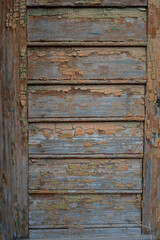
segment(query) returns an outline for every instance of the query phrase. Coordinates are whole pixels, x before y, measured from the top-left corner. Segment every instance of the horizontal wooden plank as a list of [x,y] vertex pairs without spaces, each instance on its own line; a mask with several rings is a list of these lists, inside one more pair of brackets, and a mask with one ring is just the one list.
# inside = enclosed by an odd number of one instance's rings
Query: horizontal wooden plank
[[141,219],[141,195],[116,195],[96,194],[92,195],[86,194],[75,194],[71,195],[65,195],[41,196],[35,195],[29,197],[29,207],[30,211],[29,222],[29,227],[32,228],[76,228],[76,225],[79,229],[82,225],[85,226],[99,225],[120,224],[124,224],[134,223],[138,223]]
[[33,47],[28,49],[28,80],[36,80],[41,79],[42,81],[51,79],[57,83],[66,80],[70,80],[70,83],[82,83],[89,82],[92,80],[99,82],[101,80],[117,80],[117,84],[120,79],[126,80],[133,79],[139,80],[138,79],[146,80],[146,49],[142,47],[129,48],[117,47],[112,48],[106,47],[87,48],[83,47],[75,48],[77,47],[61,47],[57,48],[51,47],[39,48]]
[[29,154],[34,155],[40,155],[44,156],[47,155],[60,155],[67,156],[73,155],[77,156],[84,155],[96,155],[98,154],[107,155],[111,154],[124,156],[128,154],[143,154],[143,123],[128,122],[89,123],[83,122],[85,123],[38,123],[29,125]]
[[39,86],[30,86],[28,92],[29,106],[28,110],[28,114],[29,118],[77,118],[78,122],[81,117],[90,118],[121,118],[130,117],[131,119],[135,117],[144,117],[144,95],[145,91],[144,86],[136,86],[132,85],[126,86],[85,86],[46,86],[43,85]]
[[61,6],[108,6],[121,6],[119,7],[126,6],[147,6],[147,0],[64,0],[66,1],[62,0],[27,0],[27,5],[30,6],[56,6],[54,7]]
[[54,160],[50,159],[42,160],[31,159],[29,166],[29,189],[34,190],[49,190],[51,189],[56,190],[60,189],[81,190],[102,190],[106,189],[111,190],[117,190],[117,191],[122,189],[127,190],[142,190],[142,160],[138,159],[135,160],[131,159],[117,159],[119,160],[111,159],[80,159]]
[[111,9],[109,8],[29,8],[27,14],[28,14],[27,31],[27,37],[28,41],[52,41],[50,42],[59,41],[71,41],[69,42],[75,41],[88,42],[101,41],[112,42],[110,41],[119,42],[132,42],[147,41],[147,30],[146,25],[147,13],[145,8],[122,8],[124,9],[116,8]]
[[[80,239],[87,240],[91,238],[93,239],[96,238],[96,240],[99,240],[99,238],[104,238],[104,240],[106,240],[106,237],[110,237],[110,240],[113,239],[114,236],[118,236],[118,240],[119,238],[119,237],[123,236],[123,240],[125,236],[130,236],[132,240],[132,236],[137,236],[138,234],[140,238],[141,232],[141,228],[137,226],[138,227],[130,227],[126,228],[122,227],[116,227],[100,228],[80,229],[33,229],[30,230],[29,233],[31,239],[43,238],[46,240],[52,239],[53,240],[53,235],[54,237],[54,239],[62,239],[60,240],[67,239],[74,239],[78,240]],[[141,238],[137,239],[140,240]]]

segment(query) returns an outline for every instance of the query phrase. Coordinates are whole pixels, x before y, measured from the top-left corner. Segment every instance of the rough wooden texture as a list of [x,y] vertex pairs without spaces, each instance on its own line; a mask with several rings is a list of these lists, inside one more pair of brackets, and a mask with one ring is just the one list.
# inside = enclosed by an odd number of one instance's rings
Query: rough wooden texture
[[[153,235],[152,237],[152,235],[138,235],[138,234],[134,236],[130,235],[131,234],[128,234],[124,236],[122,235],[121,237],[119,234],[121,233],[120,229],[118,229],[119,231],[118,235],[116,235],[112,237],[112,240],[118,240],[116,239],[123,240],[153,240]],[[83,238],[83,240],[109,240],[111,239],[111,235],[110,237],[99,237],[99,235],[97,239],[96,235],[95,234],[95,236],[90,238],[90,237]],[[68,240],[72,239],[71,236],[69,238],[65,238],[62,234],[62,238],[58,236],[58,238],[56,239],[63,240]],[[35,239],[32,238],[28,239],[25,240],[36,240],[38,239],[41,240],[46,240],[46,238],[37,238]],[[77,237],[76,240],[82,240],[82,238]],[[52,238],[47,238],[47,240],[55,240]],[[139,230],[140,229],[135,228],[135,233],[137,229],[137,233]],[[124,230],[125,233],[125,229],[123,229],[122,228],[122,232]],[[128,229],[128,233],[129,231],[130,230],[132,229]],[[131,233],[132,235],[133,231],[131,231]],[[159,239],[154,239],[154,240],[158,240]],[[114,233],[114,229],[113,227],[113,231]],[[32,232],[32,231],[33,230],[29,231]],[[115,231],[117,230],[116,228]],[[23,240],[22,238],[21,240]]]
[[56,160],[50,159],[42,160],[30,159],[29,176],[29,188],[34,190],[35,189],[39,190],[62,189],[70,189],[77,190],[75,189],[83,190],[87,189],[96,190],[101,190],[105,189],[114,190],[128,189],[141,190],[142,188],[142,161],[138,159],[116,159],[118,160],[110,159],[76,159]]
[[[55,239],[66,240],[72,239],[81,240],[86,240],[90,239],[95,240],[101,240],[101,238],[105,240],[109,239],[106,237],[110,237],[110,239],[108,240],[114,239],[114,237],[118,236],[118,240],[120,238],[121,240],[123,239],[129,240],[130,239],[132,240],[132,236],[136,236],[139,235],[139,238],[133,238],[133,240],[140,240],[141,230],[141,228],[137,226],[138,227],[125,227],[127,228],[121,227],[99,228],[95,228],[81,229],[38,229],[34,230],[32,229],[29,231],[31,240],[34,239],[41,239],[53,240],[53,235]],[[129,239],[124,238],[129,235]],[[121,239],[121,236],[123,236],[123,238]],[[141,238],[145,240],[147,239]],[[150,238],[148,239],[153,239],[151,238]]]
[[[20,94],[21,96],[19,80],[19,66],[21,63],[21,59],[19,59],[19,46],[25,44],[25,0],[16,1],[10,0],[3,1],[0,1],[0,57],[1,81],[0,119],[0,192],[0,202],[1,222],[0,239],[5,240],[12,240],[19,236],[20,237],[28,237],[28,214],[27,191],[27,173],[26,144],[26,131],[25,126],[20,127],[26,116],[26,110],[24,110],[20,104]],[[24,83],[25,85],[26,80],[25,78]]]
[[49,80],[53,83],[63,83],[67,82],[74,83],[90,83],[96,79],[97,83],[101,80],[117,80],[122,79],[127,81],[131,79],[146,79],[146,52],[145,48],[141,47],[137,48],[121,48],[123,47],[115,48],[82,48],[69,48],[50,48],[37,48],[33,47],[28,49],[28,80]]
[[144,196],[143,221],[144,231],[148,233],[152,232],[160,240],[160,0],[149,0],[148,21],[148,75],[147,90],[146,113],[146,126],[145,139],[146,137],[145,146],[144,179]]
[[140,8],[115,9],[101,8],[45,8],[37,8],[33,9],[28,9],[28,23],[27,25],[28,41],[61,41],[63,42],[68,41],[70,42],[75,41],[92,42],[96,41],[101,42],[101,41],[105,42],[133,42],[146,41],[146,9]]
[[140,223],[141,219],[141,195],[110,195],[102,194],[100,195],[96,194],[92,195],[88,194],[78,194],[74,195],[67,195],[39,196],[30,196],[30,203],[29,207],[30,209],[29,224],[30,228],[78,228],[90,226],[94,227],[103,226],[109,226],[109,224],[124,224],[124,228],[126,224],[136,224]]
[[147,0],[88,0],[90,1],[86,0],[53,0],[27,0],[27,5],[30,6],[121,6],[119,7],[126,6],[147,6]]
[[82,154],[89,155],[93,155],[102,154],[107,155],[111,154],[124,156],[128,154],[130,155],[135,154],[143,154],[143,123],[138,123],[134,122],[128,123],[124,122],[120,123],[112,122],[114,123],[48,123],[44,123],[30,124],[29,137],[29,155],[42,155],[40,156],[48,155],[74,155],[78,156]]
[[76,118],[79,122],[79,118],[102,118],[106,118],[110,119],[115,118],[120,119],[127,118],[144,117],[144,86],[121,86],[123,85],[117,86],[76,86],[39,86],[30,86],[28,92],[29,104],[28,109],[28,118],[39,118],[43,119],[48,118]]

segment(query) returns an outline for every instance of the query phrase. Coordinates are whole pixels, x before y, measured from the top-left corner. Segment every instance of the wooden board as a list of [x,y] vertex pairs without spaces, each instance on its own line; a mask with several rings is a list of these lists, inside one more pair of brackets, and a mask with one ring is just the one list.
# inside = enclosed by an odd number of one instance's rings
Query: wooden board
[[127,118],[144,117],[144,86],[122,86],[124,85],[116,86],[75,86],[45,86],[42,85],[38,86],[30,86],[28,90],[28,100],[29,98],[28,114],[29,118],[39,118],[43,119],[50,118],[76,118],[79,122],[79,118],[96,118],[106,118],[110,119],[118,117],[116,119]]
[[68,159],[64,160],[48,159],[41,160],[31,159],[29,166],[29,189],[36,190],[44,190],[57,189],[84,190],[88,189],[95,190],[119,190],[123,189],[136,190],[142,190],[142,161],[138,159],[87,159]]
[[29,201],[30,205],[30,209],[29,224],[30,228],[72,228],[81,227],[90,226],[95,227],[102,226],[106,226],[110,224],[124,224],[124,228],[126,224],[134,224],[138,223],[141,219],[141,195],[122,195],[90,194],[78,194],[74,195],[62,195],[44,196],[46,195],[38,196],[30,196]]
[[144,192],[143,197],[144,201],[143,214],[143,233],[148,234],[152,231],[153,235],[158,239],[160,238],[160,1],[154,0],[149,0],[148,2],[149,6],[148,11],[148,43],[147,52],[148,56],[147,61],[147,74],[146,99],[146,107],[145,132],[144,167]]
[[28,192],[27,180],[28,170],[27,127],[27,107],[25,104],[21,105],[22,96],[23,94],[23,103],[25,102],[26,77],[25,73],[26,69],[26,26],[24,21],[26,16],[26,5],[24,0],[17,1],[13,0],[0,1],[0,70],[1,74],[0,79],[0,86],[1,90],[0,97],[0,171],[0,240],[12,240],[15,238],[23,238],[24,239],[28,237],[28,200],[27,196]]
[[78,156],[82,154],[87,155],[96,155],[100,154],[107,155],[111,154],[124,156],[128,154],[130,155],[135,154],[143,154],[143,123],[129,122],[98,123],[94,123],[90,122],[91,123],[44,123],[30,124],[29,137],[29,154],[34,156],[38,155],[42,156],[47,155],[57,155],[59,156],[74,155]]
[[145,42],[147,40],[146,25],[146,9],[144,8],[111,9],[109,8],[43,8],[29,8],[28,11],[28,23],[27,25],[28,41],[49,41],[53,42],[58,41],[67,42],[65,41],[73,42],[77,41],[90,42],[96,41],[101,42],[141,42]]
[[74,48],[69,47],[67,48],[56,48],[52,47],[38,48],[33,47],[28,49],[28,80],[52,80],[49,82],[56,83],[65,83],[68,79],[68,82],[72,83],[76,83],[81,82],[81,83],[92,82],[92,80],[97,81],[97,84],[101,80],[117,80],[122,79],[127,81],[131,79],[146,79],[146,51],[144,47],[126,48],[118,47],[112,48],[101,47],[91,48],[92,47],[86,48],[82,47],[78,48],[74,47]]
[[[129,240],[125,238],[126,236],[130,236],[130,238],[128,239],[134,240],[140,240],[141,230],[141,228],[136,226],[133,227],[118,227],[98,228],[78,229],[39,229],[33,230],[35,229],[30,229],[29,233],[30,237],[31,240],[34,239],[39,239],[43,238],[43,240],[53,240],[53,235],[55,239],[68,240],[72,239],[81,240],[90,240],[94,240],[98,238],[98,240],[104,239],[101,240],[107,240],[106,239],[106,237],[110,237],[110,240],[117,239],[117,238],[114,239],[117,235],[119,240],[120,235],[124,237],[121,239]],[[136,236],[139,235],[139,238],[134,238],[132,239],[132,236]],[[145,240],[150,239],[150,240],[153,238],[141,238]]]
[[88,0],[90,1],[86,0],[53,0],[27,0],[27,5],[30,6],[147,6],[147,0]]

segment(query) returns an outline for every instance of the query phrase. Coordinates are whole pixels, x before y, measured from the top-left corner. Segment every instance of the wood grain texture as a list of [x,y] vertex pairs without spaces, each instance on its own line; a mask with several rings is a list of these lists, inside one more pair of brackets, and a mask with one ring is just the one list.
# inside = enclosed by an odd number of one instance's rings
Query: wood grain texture
[[56,189],[84,190],[88,189],[95,190],[105,190],[103,189],[114,190],[128,189],[141,190],[142,188],[142,161],[138,159],[135,160],[131,159],[118,159],[116,160],[112,159],[108,160],[102,159],[77,159],[55,160],[51,159],[41,160],[31,159],[29,167],[29,189],[45,190]]
[[143,154],[143,123],[129,122],[131,123],[124,122],[120,123],[114,122],[112,123],[48,123],[30,124],[29,137],[29,155],[42,155],[40,156],[48,155],[74,155],[78,156],[82,154],[88,155],[105,154],[103,155],[112,154],[116,155],[135,154]]
[[137,42],[144,42],[147,40],[146,35],[146,9],[140,8],[141,9],[135,8],[120,9],[96,8],[43,8],[29,8],[28,11],[28,21],[27,25],[28,41],[49,41],[53,42],[58,41],[67,42],[65,41],[73,42],[71,41],[94,42]]
[[93,195],[85,194],[78,194],[76,195],[67,195],[39,196],[30,196],[29,205],[30,210],[29,223],[31,228],[72,228],[88,226],[106,226],[110,224],[124,224],[124,228],[126,224],[134,224],[138,223],[141,219],[141,195],[109,195],[103,194],[99,195],[97,194]]
[[[35,229],[30,229],[29,233],[30,237],[31,240],[34,239],[43,239],[52,240],[54,235],[54,239],[65,240],[74,239],[78,240],[85,239],[94,240],[98,238],[98,240],[108,240],[109,237],[115,240],[116,239],[113,238],[118,236],[118,239],[125,240],[123,239],[129,240],[125,237],[129,235],[131,240],[132,240],[132,236],[134,236],[133,240],[142,240],[141,239],[141,228],[136,226],[132,227],[127,227],[125,228],[121,226],[119,227],[97,228],[79,229],[39,229],[33,230]],[[151,240],[153,238],[142,238],[142,239],[146,240],[149,239]],[[135,236],[139,235],[139,238],[136,239]],[[121,238],[122,235],[122,239]]]
[[[0,101],[0,181],[0,239],[5,240],[12,240],[19,237],[28,238],[28,214],[27,191],[27,161],[26,128],[27,126],[26,121],[26,107],[22,107],[20,100],[21,93],[20,86],[22,79],[19,75],[20,69],[20,64],[22,67],[22,59],[19,55],[20,51],[20,45],[23,49],[26,44],[26,31],[24,19],[25,19],[25,10],[26,6],[24,0],[17,1],[11,0],[7,0],[3,1],[0,1],[0,70],[1,74],[0,81],[1,86]],[[26,86],[26,78],[23,77],[23,85]],[[23,67],[25,70],[25,65],[23,61]]]
[[30,6],[67,6],[108,6],[121,6],[119,7],[126,6],[147,6],[147,0],[88,0],[90,1],[86,0],[53,0],[27,0],[27,5]]
[[[115,228],[115,231],[119,231],[118,235],[114,235],[112,238],[112,240],[117,240],[117,237],[120,240],[153,240],[153,236],[151,235],[140,235],[138,234],[134,236],[132,236],[133,231],[131,231],[131,234],[128,234],[124,236],[122,235],[121,237],[119,234],[124,231],[125,233],[126,228],[122,228],[122,230]],[[99,237],[98,235],[98,240],[109,240],[111,239],[111,235],[110,237]],[[87,236],[87,240],[97,240],[96,234],[95,233],[95,237],[91,237]],[[72,237],[65,238],[62,234],[62,238],[59,237],[56,239],[63,240],[61,239],[66,240],[70,240],[71,238]],[[47,239],[45,238],[39,238],[41,239],[37,238],[40,240],[45,240]],[[135,233],[137,229],[137,232],[139,232],[139,229],[137,228],[135,228]],[[77,236],[76,240],[81,240],[82,238],[80,237],[79,239]],[[32,238],[28,239],[25,240],[36,240]],[[53,238],[48,238],[47,240],[53,240]],[[130,228],[129,227],[128,232],[132,229]],[[114,233],[114,228],[112,230]],[[51,233],[54,234],[54,232]],[[31,232],[32,232],[32,230],[30,231]],[[35,230],[33,230],[34,231],[35,233]],[[21,240],[23,240],[22,238]],[[157,240],[156,238],[155,240]],[[43,230],[42,231],[43,233]],[[49,230],[48,231],[49,233]],[[105,231],[104,232],[105,234]]]
[[127,117],[131,118],[138,117],[144,117],[144,86],[121,86],[123,85],[117,86],[76,86],[30,86],[28,92],[29,105],[28,108],[28,118],[43,118],[41,119],[49,118],[77,118],[78,122],[80,118],[84,117],[89,119],[92,118],[117,118],[118,119]]
[[35,80],[40,79],[44,81],[49,79],[54,83],[59,83],[66,80],[70,80],[70,83],[84,83],[89,82],[97,80],[97,84],[99,80],[114,80],[125,79],[126,81],[130,79],[146,79],[146,52],[145,48],[141,47],[129,48],[102,48],[99,47],[95,48],[75,48],[77,47],[71,48],[72,47],[64,48],[52,48],[54,47],[38,48],[33,47],[28,49],[28,80]]
[[147,60],[148,67],[147,72],[148,76],[146,96],[147,96],[146,103],[145,138],[145,147],[144,170],[144,191],[143,222],[143,229],[145,233],[153,233],[154,237],[160,240],[160,1],[154,0],[149,0],[148,19],[148,44],[147,51],[148,55]]

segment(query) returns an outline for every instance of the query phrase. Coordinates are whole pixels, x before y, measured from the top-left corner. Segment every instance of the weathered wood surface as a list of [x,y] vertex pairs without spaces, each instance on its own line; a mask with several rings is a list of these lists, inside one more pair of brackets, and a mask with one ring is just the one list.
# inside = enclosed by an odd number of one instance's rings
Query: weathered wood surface
[[28,97],[29,101],[28,112],[28,118],[43,118],[41,119],[49,118],[77,118],[78,122],[80,117],[91,118],[118,118],[116,119],[125,118],[144,117],[144,86],[136,86],[132,85],[126,86],[89,86],[91,85],[85,86],[45,86],[42,85],[38,86],[30,86],[28,90]]
[[86,0],[53,0],[27,0],[27,5],[30,6],[121,6],[119,7],[126,6],[147,6],[147,0],[88,0],[90,1]]
[[30,211],[29,222],[30,228],[59,228],[82,227],[90,225],[95,225],[100,227],[101,225],[106,226],[110,224],[124,224],[124,228],[126,224],[135,224],[141,221],[141,195],[110,195],[102,194],[100,195],[96,194],[92,195],[86,194],[78,194],[76,195],[67,195],[39,196],[30,196],[29,200],[30,204]]
[[[120,238],[121,240],[123,239],[129,240],[125,238],[127,237],[125,236],[131,236],[128,238],[132,240],[132,236],[136,236],[139,235],[139,239],[138,237],[133,238],[133,240],[140,240],[141,238],[141,228],[137,226],[131,227],[127,227],[125,228],[121,226],[122,227],[118,227],[98,228],[78,229],[35,229],[37,230],[32,229],[29,231],[30,239],[40,239],[40,238],[49,240],[53,240],[53,235],[55,239],[59,239],[63,240],[63,239],[67,240],[72,239],[80,240],[84,239],[85,240],[92,239],[92,240],[96,239],[101,240],[101,238],[104,240],[109,239],[106,237],[110,237],[110,240],[113,239],[118,236],[118,240]],[[146,238],[142,238],[142,239],[146,240],[148,239]],[[122,239],[121,238],[122,235],[123,237]],[[147,238],[149,239],[153,239],[151,238]]]
[[[114,235],[112,238],[112,240],[118,240],[116,239],[123,240],[153,240],[153,236],[151,235],[142,235],[136,234],[138,235],[133,236],[129,234],[128,234],[124,236],[120,236],[118,232],[118,235]],[[84,240],[97,240],[96,234],[94,237],[87,237],[82,239]],[[99,237],[98,235],[98,240],[109,240],[111,239],[111,235],[110,237]],[[62,234],[62,238],[58,236],[58,238],[56,239],[63,240],[61,239],[65,240],[69,240],[74,238],[68,237],[70,238],[65,238]],[[29,239],[25,239],[28,240],[37,240],[37,239],[41,240],[45,240],[47,239],[45,238],[37,238],[35,239],[31,238]],[[76,237],[76,240],[80,240],[83,238],[81,237]],[[47,240],[53,240],[53,238],[48,238]],[[137,229],[138,232],[137,228],[135,228],[135,229],[135,233]],[[123,228],[122,231],[124,230]],[[117,230],[116,228],[115,230]],[[118,230],[120,230],[119,228]],[[23,240],[22,238],[21,240]],[[155,240],[157,240],[156,238]],[[113,230],[114,232],[114,229]],[[31,231],[32,233],[32,230]]]
[[146,9],[140,8],[115,9],[101,8],[43,8],[29,8],[28,11],[28,21],[27,25],[28,41],[63,41],[61,42],[70,41],[68,42],[77,41],[81,41],[86,42],[91,41],[102,42],[110,42],[114,41],[119,42],[134,42],[145,41],[147,40],[146,35]]
[[[20,85],[22,79],[19,75],[20,65],[22,66],[22,58],[19,58],[19,53],[20,51],[19,46],[24,47],[26,43],[25,39],[26,33],[24,18],[25,20],[25,9],[26,5],[24,0],[17,1],[11,0],[6,0],[4,1],[0,1],[0,70],[1,74],[0,81],[1,86],[0,101],[0,180],[0,239],[5,240],[12,240],[18,237],[28,237],[28,214],[27,191],[27,166],[26,151],[27,147],[26,142],[26,119],[26,107],[21,105],[20,98],[21,94]],[[26,83],[26,78],[22,78],[24,87]],[[25,65],[23,67],[25,70]]]
[[127,189],[142,190],[142,161],[138,159],[115,159],[117,160],[111,159],[77,159],[55,160],[51,159],[41,160],[31,159],[29,166],[29,189],[44,190],[56,189],[87,190],[85,189],[100,190],[106,189],[113,190]]
[[129,48],[106,48],[102,47],[90,48],[92,47],[86,48],[81,47],[79,48],[74,47],[74,48],[69,47],[67,48],[52,48],[54,47],[38,48],[33,47],[28,49],[28,80],[45,80],[49,79],[54,83],[61,82],[65,83],[66,80],[70,80],[70,83],[76,83],[80,82],[83,83],[90,82],[93,80],[97,80],[97,84],[101,80],[114,80],[125,79],[126,81],[130,79],[146,79],[146,52],[145,48],[141,47]]
[[120,123],[116,122],[111,123],[44,123],[30,124],[29,137],[29,155],[36,155],[74,155],[78,156],[81,154],[93,155],[100,154],[105,154],[103,155],[112,154],[116,155],[139,154],[143,154],[143,123],[129,122],[131,123],[123,122]]
[[152,232],[156,239],[160,239],[160,1],[154,0],[149,0],[148,19],[148,46],[147,51],[148,59],[147,57],[148,65],[147,74],[148,76],[146,96],[146,117],[145,124],[146,122],[145,131],[145,147],[144,170],[144,180],[143,213],[143,226],[144,232],[148,234]]

